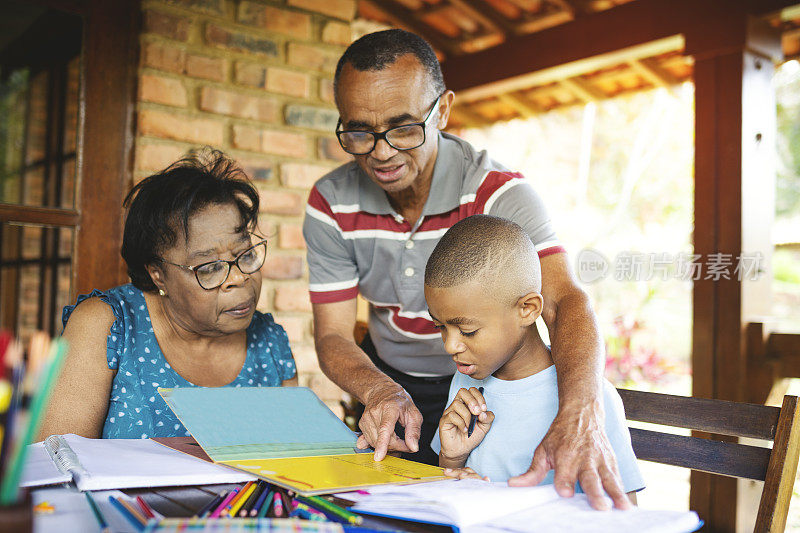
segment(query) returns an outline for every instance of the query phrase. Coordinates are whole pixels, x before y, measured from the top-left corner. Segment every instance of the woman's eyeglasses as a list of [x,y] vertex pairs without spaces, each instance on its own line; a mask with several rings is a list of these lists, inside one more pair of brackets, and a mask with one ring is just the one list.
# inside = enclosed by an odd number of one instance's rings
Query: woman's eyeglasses
[[254,273],[262,267],[265,261],[268,240],[264,239],[242,252],[233,260],[217,260],[194,266],[187,266],[171,262],[161,258],[161,261],[193,272],[199,285],[204,289],[209,290],[215,289],[225,283],[234,264],[244,274]]

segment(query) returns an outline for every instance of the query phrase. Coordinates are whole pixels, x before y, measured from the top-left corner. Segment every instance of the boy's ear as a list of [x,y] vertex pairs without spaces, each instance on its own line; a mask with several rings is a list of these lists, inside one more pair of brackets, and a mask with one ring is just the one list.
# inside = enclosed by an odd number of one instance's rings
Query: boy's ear
[[517,307],[519,312],[519,316],[522,321],[522,325],[527,326],[532,325],[541,315],[543,308],[543,296],[539,293],[533,291],[519,298],[517,302]]

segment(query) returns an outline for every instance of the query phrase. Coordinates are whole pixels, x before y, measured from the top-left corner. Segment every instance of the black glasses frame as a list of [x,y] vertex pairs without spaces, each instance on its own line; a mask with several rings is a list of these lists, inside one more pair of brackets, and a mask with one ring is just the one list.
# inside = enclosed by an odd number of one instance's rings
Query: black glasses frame
[[[403,151],[411,150],[422,146],[427,141],[427,126],[430,119],[433,115],[434,110],[437,109],[440,100],[444,93],[437,97],[423,121],[396,126],[380,132],[357,130],[338,130],[342,124],[340,117],[338,121],[335,132],[340,145],[344,151],[352,155],[365,155],[371,153],[375,148],[379,140],[384,140],[388,145],[396,150]],[[407,148],[401,148],[393,145],[386,135],[391,132],[400,128],[406,128],[411,126],[418,126],[422,127],[423,133],[423,138],[421,143],[413,147]],[[372,147],[368,151],[362,152],[353,152],[347,149],[344,144],[341,136],[348,133],[353,133],[368,134],[372,135],[373,141]]]
[[[256,269],[246,272],[239,266],[239,260],[246,254],[255,248],[262,245],[264,246],[264,260],[266,259],[267,245],[267,239],[264,239],[252,245],[242,252],[233,260],[223,260],[221,259],[207,262],[194,266],[189,266],[171,262],[159,257],[160,261],[193,272],[198,283],[203,290],[213,290],[224,284],[227,280],[230,274],[231,269],[234,265],[239,269],[241,273],[247,275],[257,271],[263,266],[264,261]],[[227,271],[224,279],[218,284],[212,287],[205,287],[201,282],[198,275],[198,269],[214,263],[225,263],[227,266]]]

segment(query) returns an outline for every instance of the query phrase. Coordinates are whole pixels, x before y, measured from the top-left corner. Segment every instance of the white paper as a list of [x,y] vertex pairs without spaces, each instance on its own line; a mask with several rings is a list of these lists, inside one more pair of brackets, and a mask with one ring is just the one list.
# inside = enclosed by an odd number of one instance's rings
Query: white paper
[[[236,470],[210,463],[166,447],[147,439],[89,439],[72,434],[62,436],[78,457],[84,472],[74,474],[73,479],[80,490],[95,490],[165,486],[182,486],[240,482],[256,479],[252,475]],[[39,486],[52,483],[53,475],[36,459],[33,463],[27,462],[21,486]],[[40,457],[39,450],[47,456],[41,443],[34,443],[28,457]]]

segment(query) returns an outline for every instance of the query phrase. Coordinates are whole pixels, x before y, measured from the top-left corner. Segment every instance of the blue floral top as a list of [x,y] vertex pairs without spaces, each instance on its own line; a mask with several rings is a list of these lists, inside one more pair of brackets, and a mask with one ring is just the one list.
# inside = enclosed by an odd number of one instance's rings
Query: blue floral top
[[[75,307],[87,298],[98,297],[112,308],[115,318],[107,338],[107,366],[115,372],[108,411],[102,433],[102,438],[141,438],[182,436],[190,434],[165,403],[156,390],[160,387],[192,387],[196,386],[179,375],[164,358],[150,322],[150,315],[142,292],[129,283],[106,291],[93,290],[90,294],[79,296],[76,304],[64,308],[62,318],[64,327]],[[245,362],[239,374],[228,386],[278,386],[295,375],[296,369],[286,333],[282,327],[275,322],[270,314],[263,314],[256,311],[246,331],[248,345]]]

